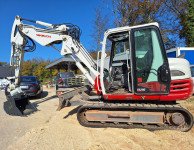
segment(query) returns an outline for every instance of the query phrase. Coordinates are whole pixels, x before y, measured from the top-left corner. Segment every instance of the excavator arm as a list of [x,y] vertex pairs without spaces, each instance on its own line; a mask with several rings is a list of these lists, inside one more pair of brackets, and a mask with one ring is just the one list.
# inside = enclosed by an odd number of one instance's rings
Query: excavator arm
[[[96,63],[80,42],[79,40],[80,36],[80,30],[78,26],[72,25],[66,24],[68,25],[62,24],[57,25],[55,24],[51,24],[39,21],[35,21],[24,19],[18,16],[16,16],[13,26],[11,36],[11,41],[12,45],[10,65],[14,67],[15,69],[15,79],[14,86],[15,88],[19,87],[21,78],[22,66],[25,52],[31,52],[35,50],[36,46],[34,42],[35,41],[40,44],[40,45],[49,47],[50,46],[57,50],[61,53],[62,56],[69,55],[76,61],[77,68],[78,67],[88,79],[92,85],[94,85],[94,81],[91,77],[90,75],[79,62],[78,63],[74,57],[75,56],[77,56],[93,73],[96,77],[98,75]],[[49,28],[38,28],[31,25],[23,24],[23,20],[38,24],[44,26]],[[59,44],[62,43],[62,45],[61,50],[60,50],[53,45],[55,44]]]
[[[99,76],[96,63],[87,51],[80,42],[80,38],[81,32],[78,26],[74,25],[70,23],[55,24],[51,24],[40,21],[35,21],[22,18],[20,16],[16,16],[12,29],[11,38],[12,47],[11,50],[11,55],[10,64],[15,70],[15,77],[8,77],[10,83],[7,89],[8,93],[11,93],[7,96],[13,105],[17,101],[24,100],[30,104],[27,97],[20,87],[21,78],[22,74],[22,69],[24,58],[24,54],[27,52],[32,52],[36,49],[36,45],[34,41],[43,46],[52,47],[58,51],[59,51],[62,56],[68,55],[72,57],[73,60],[75,60],[76,65],[83,73],[92,85],[95,84],[94,80],[90,75],[88,71],[83,67],[81,63],[76,60],[75,57],[76,56],[82,61],[95,76]],[[37,27],[28,24],[24,24],[23,21],[29,22],[45,27],[43,28]],[[61,50],[54,46],[54,44],[61,44]]]

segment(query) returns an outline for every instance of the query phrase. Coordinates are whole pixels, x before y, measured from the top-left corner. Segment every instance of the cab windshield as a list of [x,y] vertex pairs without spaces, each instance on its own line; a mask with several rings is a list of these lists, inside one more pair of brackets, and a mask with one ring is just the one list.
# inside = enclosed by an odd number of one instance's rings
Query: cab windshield
[[24,75],[21,79],[21,82],[36,82],[36,78],[34,77],[24,77]]

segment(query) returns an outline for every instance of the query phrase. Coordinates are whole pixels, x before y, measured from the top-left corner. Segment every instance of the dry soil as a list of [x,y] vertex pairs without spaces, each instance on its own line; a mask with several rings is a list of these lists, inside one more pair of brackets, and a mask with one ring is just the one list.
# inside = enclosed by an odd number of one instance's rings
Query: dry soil
[[[129,150],[127,149],[134,150],[171,150],[194,150],[194,127],[188,132],[171,131],[167,130],[157,131],[150,131],[143,129],[130,129],[108,128],[88,128],[81,126],[78,122],[76,118],[76,112],[78,108],[75,106],[65,108],[60,111],[56,111],[58,103],[58,99],[54,96],[54,92],[48,88],[48,92],[49,93],[45,92],[43,98],[38,100],[36,99],[30,100],[40,110],[32,114],[27,117],[21,117],[7,116],[1,109],[0,124],[0,149],[17,150],[86,150]],[[189,109],[194,116],[194,97],[180,104]],[[0,104],[2,105],[2,100]]]

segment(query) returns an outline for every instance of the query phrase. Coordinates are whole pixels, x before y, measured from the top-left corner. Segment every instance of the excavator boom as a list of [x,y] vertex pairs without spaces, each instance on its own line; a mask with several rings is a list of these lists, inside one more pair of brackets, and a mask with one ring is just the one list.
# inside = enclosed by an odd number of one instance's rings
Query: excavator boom
[[[78,26],[69,23],[57,24],[53,24],[47,23],[40,21],[35,21],[22,18],[20,16],[16,16],[15,20],[13,24],[11,36],[11,41],[12,45],[11,52],[10,64],[15,70],[15,77],[9,77],[9,85],[7,89],[7,93],[11,93],[7,95],[8,102],[5,103],[5,110],[8,114],[17,115],[28,114],[37,110],[31,104],[28,99],[28,96],[24,93],[20,87],[21,78],[22,74],[22,69],[24,58],[24,54],[27,52],[33,52],[36,48],[35,41],[41,45],[49,47],[50,46],[59,51],[62,56],[69,55],[74,59],[77,66],[83,73],[88,79],[91,84],[94,85],[94,79],[90,75],[88,71],[83,67],[81,63],[74,58],[75,54],[89,69],[96,76],[98,75],[96,63],[83,46],[79,40],[81,32]],[[39,28],[32,25],[24,24],[23,21],[31,22],[32,23],[43,26],[48,28]],[[61,51],[53,45],[55,44],[61,44],[62,42]],[[29,109],[29,112],[24,110]]]

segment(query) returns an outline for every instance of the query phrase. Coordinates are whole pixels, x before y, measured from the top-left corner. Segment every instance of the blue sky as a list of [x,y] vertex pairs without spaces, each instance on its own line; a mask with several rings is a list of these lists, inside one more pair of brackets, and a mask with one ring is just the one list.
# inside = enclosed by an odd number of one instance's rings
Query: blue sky
[[[82,31],[81,42],[87,50],[89,49],[91,40],[89,35],[92,30],[92,21],[95,16],[95,12],[94,8],[101,4],[100,0],[71,0],[73,1],[67,0],[28,0],[30,1],[24,0],[0,0],[0,20],[1,18],[0,25],[0,62],[9,62],[10,58],[11,48],[10,38],[12,26],[16,15],[18,15],[24,18],[32,20],[37,20],[55,24],[66,22],[72,23],[79,26]],[[54,59],[62,57],[59,52],[51,48],[41,46],[36,43],[37,48],[36,48],[35,52],[31,53],[25,53],[25,60],[33,58]]]

